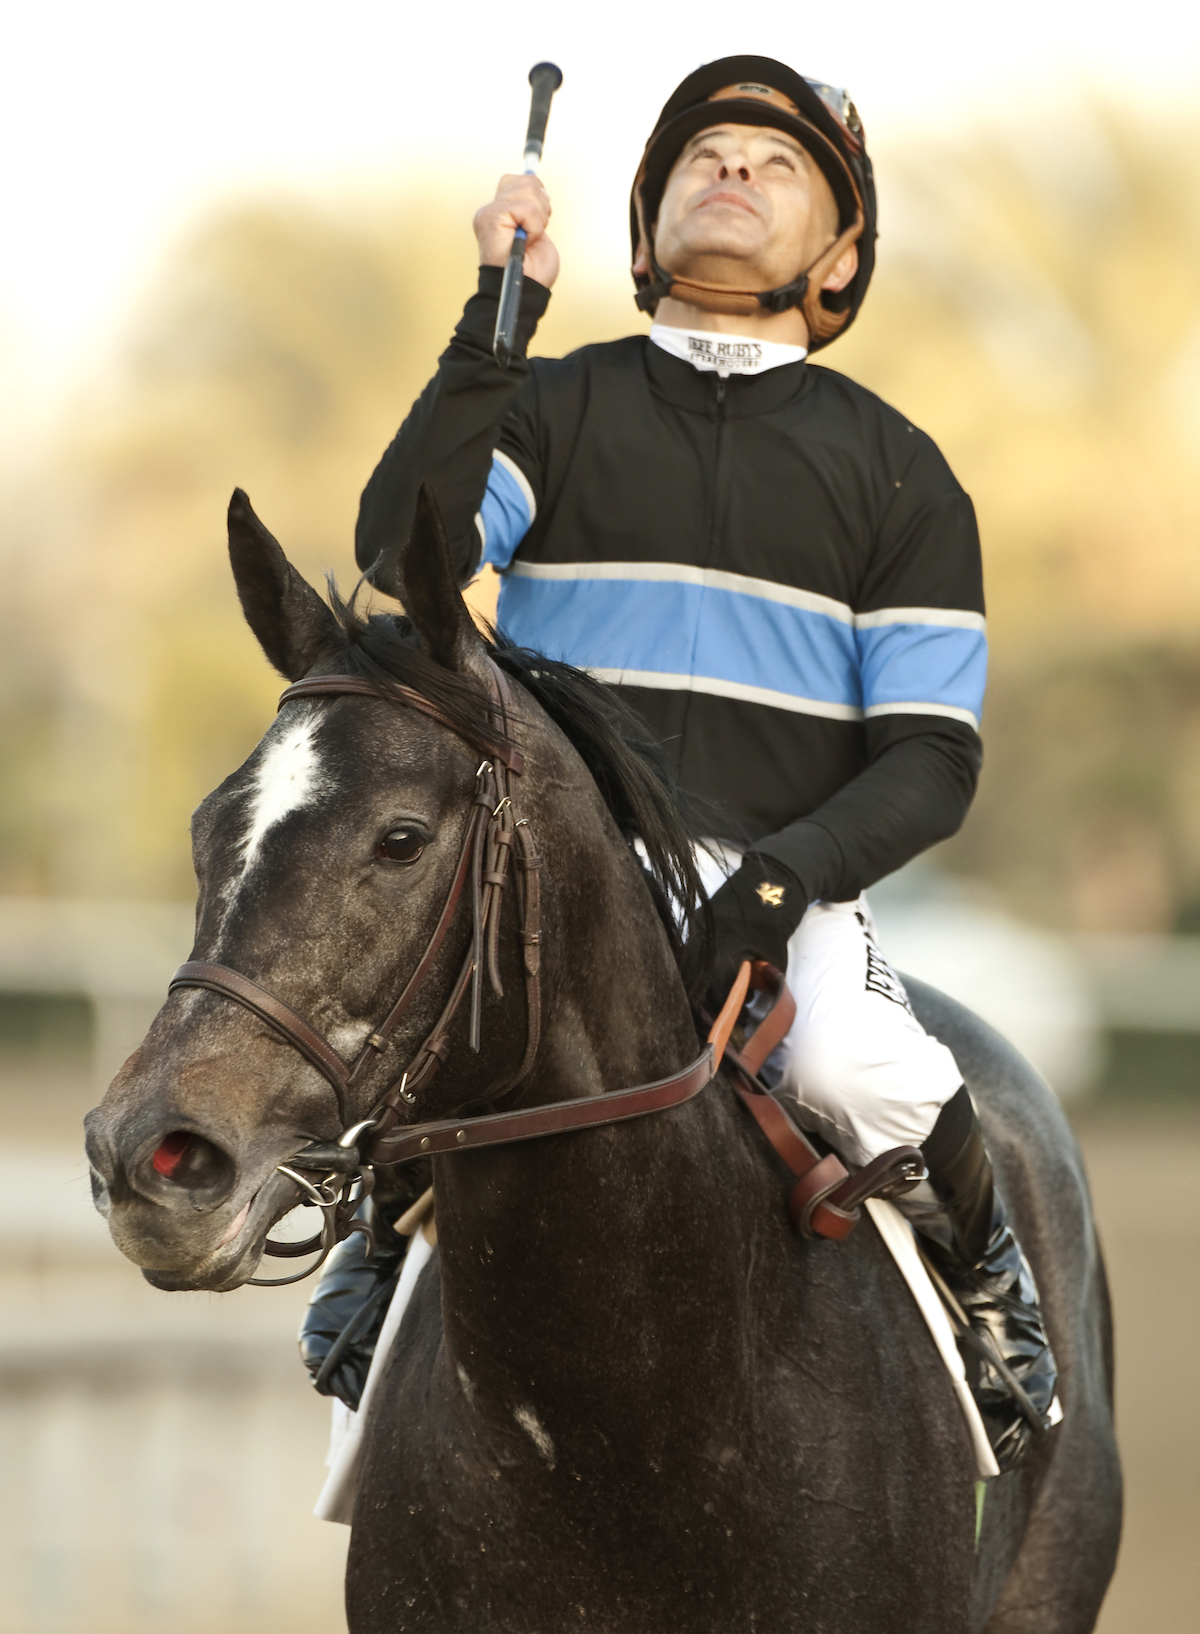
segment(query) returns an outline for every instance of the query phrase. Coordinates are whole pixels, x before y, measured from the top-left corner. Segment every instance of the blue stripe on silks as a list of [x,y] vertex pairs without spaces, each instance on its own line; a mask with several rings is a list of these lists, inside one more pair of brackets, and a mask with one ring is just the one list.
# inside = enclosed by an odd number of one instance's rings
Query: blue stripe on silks
[[938,625],[896,623],[856,631],[861,664],[863,699],[865,708],[891,704],[926,704],[969,711],[978,723],[981,716],[987,673],[987,642],[983,631]]
[[503,572],[510,564],[513,556],[532,523],[527,501],[516,479],[499,461],[493,460],[486,491],[480,509],[487,540],[480,560]]
[[850,626],[827,616],[741,593],[684,583],[635,580],[541,579],[514,575],[503,580],[497,623],[514,641],[585,668],[644,671],[711,678],[854,708],[861,707],[855,634]]

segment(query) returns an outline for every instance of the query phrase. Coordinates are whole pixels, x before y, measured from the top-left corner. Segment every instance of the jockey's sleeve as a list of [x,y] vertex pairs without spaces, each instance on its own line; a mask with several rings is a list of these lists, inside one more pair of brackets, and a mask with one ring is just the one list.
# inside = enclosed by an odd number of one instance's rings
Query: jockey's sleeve
[[982,760],[981,741],[973,729],[953,721],[907,716],[867,722],[870,765],[812,813],[757,843],[755,849],[784,863],[802,883],[808,901],[848,901],[935,844],[956,832],[965,818],[975,791]]
[[866,768],[808,815],[758,842],[757,850],[786,864],[803,884],[810,900],[846,901],[960,828],[974,795],[983,756],[979,735],[987,662],[981,555],[973,506],[961,489],[947,493],[939,473],[945,462],[926,440],[923,457],[912,462],[889,505],[856,606],[854,620],[867,752]]
[[368,482],[361,499],[355,542],[357,564],[369,573],[380,557],[397,556],[412,527],[417,491],[424,480],[431,485],[446,527],[456,572],[464,584],[475,572],[486,543],[489,559],[500,563],[500,553],[515,550],[523,508],[527,512],[526,529],[537,507],[532,479],[534,450],[517,462],[510,450],[496,456],[502,426],[509,418],[508,443],[517,436],[522,417],[510,415],[515,400],[531,389],[526,351],[550,297],[549,289],[525,277],[516,346],[510,367],[503,371],[493,358],[492,347],[503,270],[487,266],[479,268],[479,282],[433,377],[419,397]]

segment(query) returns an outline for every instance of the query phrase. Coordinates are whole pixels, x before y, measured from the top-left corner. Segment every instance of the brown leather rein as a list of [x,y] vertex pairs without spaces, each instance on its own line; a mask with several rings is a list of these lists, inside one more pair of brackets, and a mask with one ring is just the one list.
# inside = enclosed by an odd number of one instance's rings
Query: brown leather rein
[[[924,1176],[922,1156],[914,1147],[895,1148],[852,1177],[834,1154],[821,1155],[756,1075],[770,1053],[785,1037],[795,1019],[796,1005],[780,974],[767,965],[744,963],[698,1058],[668,1078],[618,1091],[529,1108],[412,1124],[400,1121],[449,1056],[451,1026],[470,991],[469,1046],[479,1052],[484,970],[497,997],[504,997],[498,961],[501,908],[514,850],[519,882],[519,920],[527,1019],[525,1052],[515,1076],[494,1099],[512,1094],[531,1069],[541,1035],[539,858],[527,820],[519,815],[514,779],[524,772],[524,757],[508,735],[511,694],[505,675],[489,660],[495,732],[473,734],[411,688],[342,675],[310,676],[286,688],[278,704],[318,697],[358,696],[411,707],[433,719],[484,754],[450,889],[431,935],[400,996],[349,1063],[309,1021],[254,981],[229,966],[191,960],[177,969],[168,989],[197,988],[217,993],[249,1010],[310,1062],[333,1087],[343,1131],[336,1142],[312,1142],[279,1167],[324,1215],[322,1232],[300,1243],[266,1242],[267,1254],[287,1258],[319,1252],[317,1263],[292,1277],[250,1280],[268,1285],[294,1281],[317,1270],[336,1243],[354,1231],[371,1232],[353,1216],[374,1185],[373,1169],[429,1156],[490,1147],[621,1122],[682,1105],[713,1081],[750,988],[770,994],[773,1006],[741,1052],[728,1050],[735,1090],[797,1182],[790,1195],[789,1214],[802,1234],[842,1240],[854,1227],[863,1198],[906,1189]],[[349,1099],[373,1063],[383,1059],[447,937],[469,886],[473,936],[439,1017],[401,1073],[394,1076],[367,1118],[350,1124]],[[316,1185],[300,1170],[325,1176]]]

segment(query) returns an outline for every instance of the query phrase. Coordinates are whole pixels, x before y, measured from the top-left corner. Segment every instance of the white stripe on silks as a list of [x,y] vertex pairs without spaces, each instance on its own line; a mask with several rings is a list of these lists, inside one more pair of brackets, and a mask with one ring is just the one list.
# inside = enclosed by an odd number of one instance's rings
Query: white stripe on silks
[[508,571],[515,576],[544,580],[592,580],[690,584],[744,595],[793,607],[826,616],[845,624],[853,624],[854,616],[849,606],[824,596],[769,581],[721,570],[701,568],[685,564],[662,562],[536,563],[516,560]]
[[986,1433],[976,1401],[966,1381],[964,1364],[953,1335],[947,1314],[918,1253],[912,1228],[896,1205],[880,1199],[868,1198],[865,1206],[912,1293],[949,1375],[963,1415],[975,1457],[978,1479],[987,1480],[999,1475],[1000,1471]]
[[597,679],[611,685],[642,686],[655,689],[687,691],[763,704],[792,712],[838,720],[861,721],[864,712],[856,706],[805,698],[772,689],[710,677],[652,671],[587,666],[587,672]]
[[526,476],[519,466],[507,455],[496,448],[493,452],[493,461],[501,466],[513,479],[527,505],[530,526],[535,519],[537,514],[537,505],[532,489]]
[[964,708],[919,701],[906,701],[871,705],[862,712],[867,719],[883,716],[901,714],[916,714],[933,715],[960,721],[979,731],[979,721],[974,713]]
[[895,607],[854,615],[855,628],[866,629],[902,624],[966,629],[986,633],[986,619],[984,615],[966,610],[917,607]]
[[481,552],[480,550],[481,557],[486,553],[487,545],[487,532],[486,525],[481,510],[475,514],[475,523],[480,540]]

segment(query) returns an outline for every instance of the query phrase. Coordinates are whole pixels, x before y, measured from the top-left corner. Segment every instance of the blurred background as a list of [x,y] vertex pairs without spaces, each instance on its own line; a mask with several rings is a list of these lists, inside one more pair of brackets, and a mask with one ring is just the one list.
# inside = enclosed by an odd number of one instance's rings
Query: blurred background
[[312,1520],[328,1418],[294,1358],[301,1291],[162,1296],[120,1259],[88,1204],[78,1120],[140,1037],[190,939],[189,812],[246,755],[269,721],[279,686],[242,623],[224,557],[223,507],[239,483],[304,572],[352,582],[356,496],[442,348],[475,277],[470,216],[520,154],[530,63],[551,56],[565,69],[544,165],[564,269],[534,350],[551,354],[643,328],[628,285],[626,194],[644,139],[669,89],[699,61],[737,50],[770,53],[853,91],[869,135],[881,197],[878,273],[857,327],[821,359],[880,393],[933,435],[975,500],[984,540],[993,656],[981,791],[963,834],[872,893],[891,960],[963,997],[1015,1039],[1064,1097],[1089,1161],[1117,1301],[1120,1422],[1130,1488],[1126,1546],[1101,1626],[1105,1634],[1190,1626],[1199,1589],[1200,1425],[1190,1365],[1200,1334],[1191,1287],[1200,1237],[1200,22],[1162,0],[1125,7],[1016,0],[1004,9],[865,3],[734,29],[715,0],[697,0],[682,23],[619,0],[598,14],[560,4],[539,19],[468,0],[441,14],[409,4],[111,0],[105,8],[51,1],[8,14],[0,133],[0,1160],[0,1634],[338,1630],[344,1530]]

